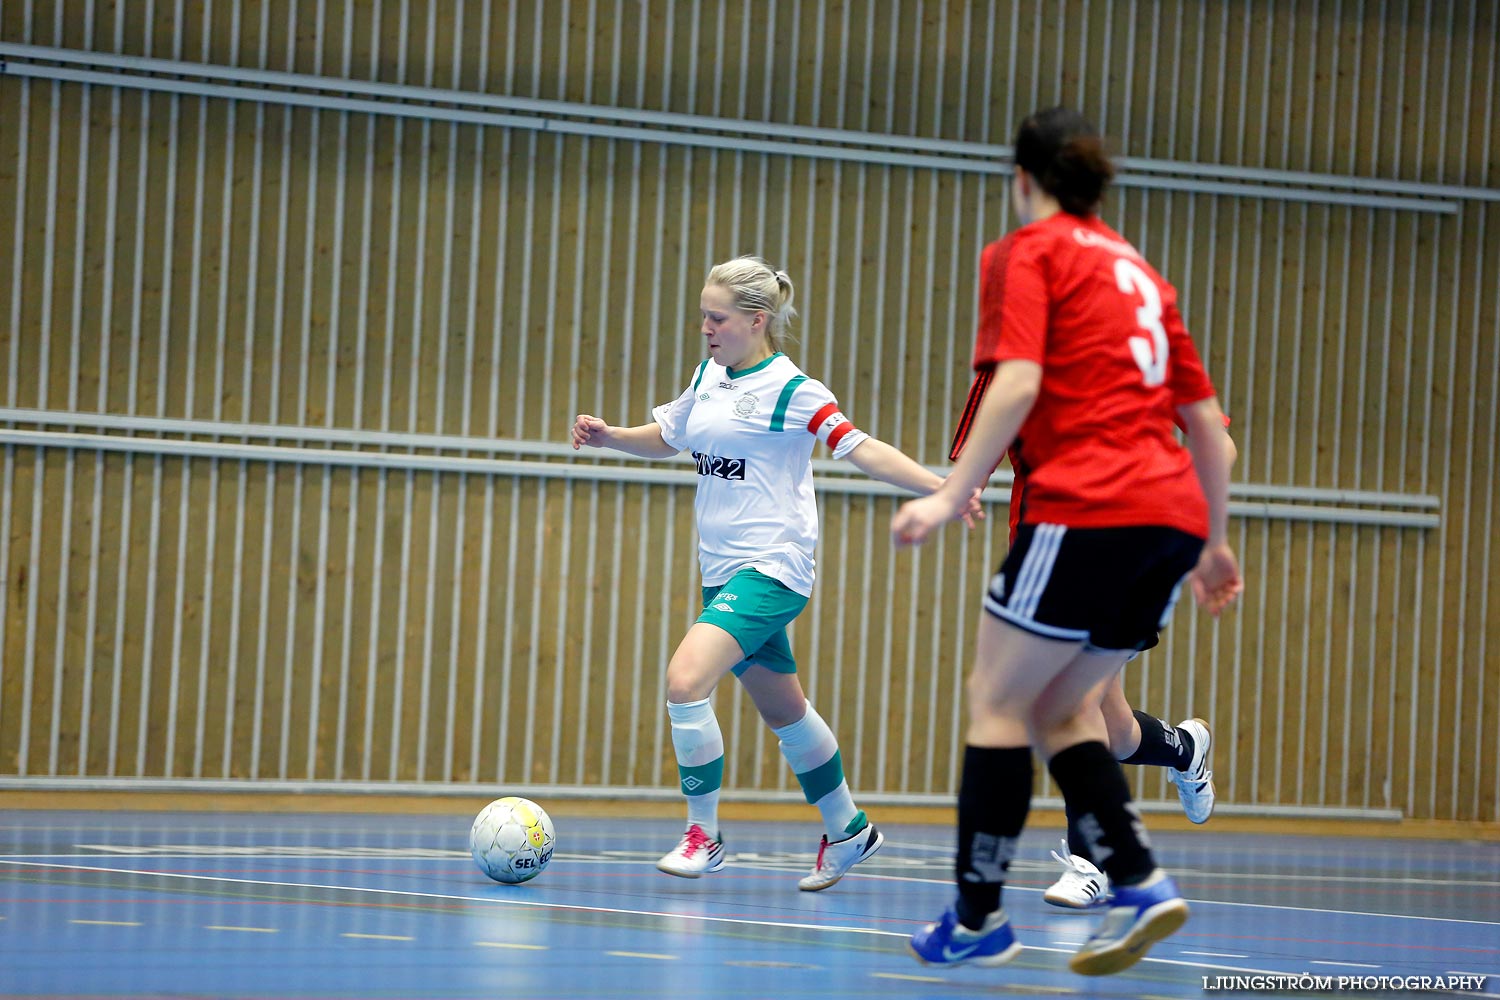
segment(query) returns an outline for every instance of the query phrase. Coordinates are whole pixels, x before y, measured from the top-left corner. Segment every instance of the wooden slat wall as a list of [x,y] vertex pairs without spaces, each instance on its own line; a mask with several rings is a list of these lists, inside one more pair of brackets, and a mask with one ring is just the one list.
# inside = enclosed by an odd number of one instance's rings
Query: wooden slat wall
[[[964,395],[978,250],[1010,224],[1005,182],[991,177],[421,122],[0,77],[0,391],[7,406],[559,441],[580,408],[630,423],[676,392],[699,355],[694,297],[709,264],[743,250],[766,253],[796,278],[803,317],[794,354],[867,429],[936,464]],[[660,676],[696,594],[689,495],[670,487],[6,448],[0,473],[0,773],[671,785]],[[1235,423],[1241,482],[1438,495],[1444,523],[1430,531],[1240,518],[1234,527],[1250,581],[1241,607],[1219,624],[1183,611],[1164,645],[1128,671],[1131,698],[1168,718],[1207,713],[1217,722],[1220,791],[1229,802],[1396,808],[1419,818],[1500,819],[1500,590],[1488,585],[1500,551],[1495,515],[1500,398],[1500,231],[1479,199],[1450,216],[1187,193],[1116,189],[1105,214],[1173,279]],[[0,40],[833,128],[1001,143],[1032,107],[1068,101],[1095,116],[1123,155],[1497,188],[1495,7],[1485,4],[1087,3],[351,3],[107,4],[2,0]],[[826,493],[818,593],[793,634],[809,691],[840,734],[857,790],[951,792],[961,728],[957,704],[980,584],[1003,547],[995,528],[898,556],[884,542],[892,502]],[[792,788],[775,746],[734,689],[719,692],[734,787]],[[1171,797],[1159,773],[1141,773],[1143,796]]]

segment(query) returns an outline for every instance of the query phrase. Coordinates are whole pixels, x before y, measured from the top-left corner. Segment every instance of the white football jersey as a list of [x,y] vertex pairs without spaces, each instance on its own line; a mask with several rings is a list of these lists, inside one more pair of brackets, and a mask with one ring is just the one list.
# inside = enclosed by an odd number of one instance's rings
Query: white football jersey
[[741,569],[751,567],[804,596],[810,596],[815,576],[814,550],[819,532],[810,465],[814,444],[821,439],[841,459],[868,437],[843,416],[832,393],[823,384],[806,376],[786,355],[780,353],[738,373],[707,359],[698,366],[687,389],[675,401],[652,408],[652,416],[669,446],[692,451],[700,478],[695,504],[703,585],[720,586]]

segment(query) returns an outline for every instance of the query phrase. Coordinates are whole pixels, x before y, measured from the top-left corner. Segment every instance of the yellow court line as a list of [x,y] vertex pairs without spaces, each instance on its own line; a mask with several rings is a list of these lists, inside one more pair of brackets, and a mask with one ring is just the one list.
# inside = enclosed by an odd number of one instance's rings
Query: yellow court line
[[137,921],[120,921],[104,920],[82,919],[72,919],[69,923],[85,925],[135,927],[142,926],[141,922]]
[[872,973],[872,977],[879,978],[916,982],[933,983],[944,983],[948,980],[938,977],[914,975],[882,972]]
[[674,955],[630,952],[624,951],[609,951],[604,954],[612,956],[659,960],[677,960],[679,956]]
[[257,927],[228,925],[205,925],[204,929],[216,931],[261,933],[275,933],[280,932],[278,928]]
[[345,932],[341,936],[348,938],[376,940],[397,941],[414,941],[413,937],[409,936],[370,934],[350,932]]
[[476,946],[507,949],[524,950],[548,950],[548,946],[520,943],[477,941],[472,943]]

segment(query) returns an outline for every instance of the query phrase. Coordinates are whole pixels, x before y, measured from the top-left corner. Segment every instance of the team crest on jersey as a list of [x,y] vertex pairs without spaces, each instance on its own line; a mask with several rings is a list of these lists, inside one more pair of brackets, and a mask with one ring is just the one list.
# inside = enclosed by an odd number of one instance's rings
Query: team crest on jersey
[[752,393],[746,392],[734,401],[733,408],[736,415],[742,417],[747,417],[757,412],[759,398]]

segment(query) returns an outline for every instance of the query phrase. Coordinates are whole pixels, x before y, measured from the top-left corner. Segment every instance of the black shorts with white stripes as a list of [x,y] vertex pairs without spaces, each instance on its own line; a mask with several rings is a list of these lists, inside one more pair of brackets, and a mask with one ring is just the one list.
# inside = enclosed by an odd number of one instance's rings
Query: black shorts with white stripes
[[1039,636],[1066,641],[1081,641],[1098,650],[1138,651],[1157,645],[1157,632],[1168,623],[1185,575],[1195,566],[1204,540],[1173,528],[1155,526],[1108,528],[1070,528],[1054,524],[1020,525],[1014,545],[989,584],[983,603],[986,610],[1000,619]]

